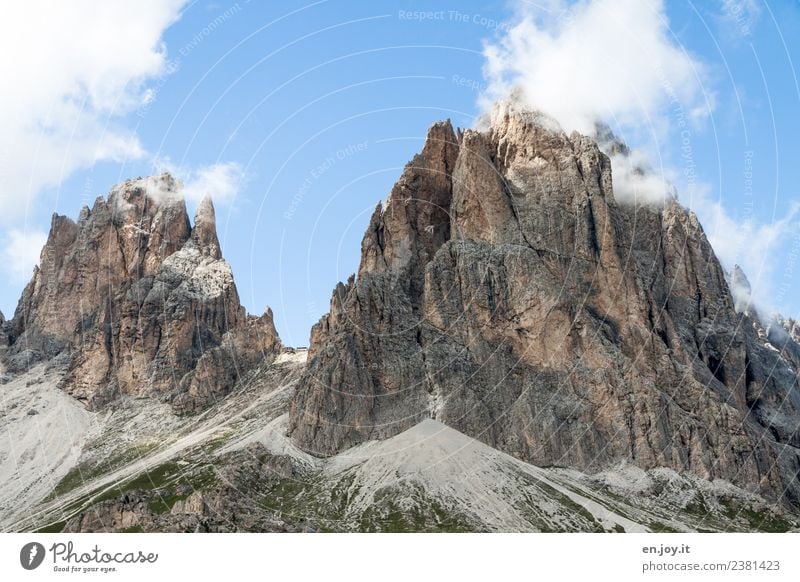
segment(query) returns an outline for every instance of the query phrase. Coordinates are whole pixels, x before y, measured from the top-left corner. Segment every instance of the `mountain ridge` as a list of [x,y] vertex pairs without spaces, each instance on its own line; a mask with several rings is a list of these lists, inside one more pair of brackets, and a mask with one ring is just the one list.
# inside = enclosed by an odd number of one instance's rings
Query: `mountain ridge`
[[[421,152],[410,161],[385,201],[377,205],[364,235],[358,272],[333,290],[329,312],[313,327],[308,351],[282,346],[269,307],[260,317],[246,314],[218,240],[213,202],[201,200],[192,224],[174,180],[167,174],[123,182],[81,212],[77,221],[56,215],[37,269],[11,321],[0,320],[0,388],[5,394],[0,425],[18,446],[0,454],[0,527],[13,530],[88,531],[789,531],[800,525],[800,418],[798,325],[791,320],[760,321],[719,263],[697,217],[668,196],[657,205],[621,203],[615,199],[612,161],[593,138],[555,130],[543,116],[504,104],[482,130],[454,130],[449,120],[432,124]],[[605,132],[617,156],[631,152]]]
[[796,367],[780,366],[747,315],[737,313],[724,273],[695,215],[670,198],[661,206],[619,204],[614,200],[611,162],[592,139],[543,126],[536,115],[506,107],[499,109],[489,130],[455,133],[448,121],[432,125],[422,151],[407,166],[384,207],[378,206],[365,233],[358,275],[334,288],[330,312],[313,328],[307,368],[291,403],[289,431],[297,445],[316,455],[333,455],[365,440],[389,438],[429,416],[525,461],[540,465],[565,465],[592,472],[626,457],[645,469],[663,466],[709,478],[725,478],[795,504],[800,494],[797,421],[800,417]]
[[[183,411],[201,409],[210,398],[221,397],[232,389],[241,361],[247,368],[254,357],[274,357],[282,349],[269,309],[260,317],[249,316],[241,306],[230,266],[223,258],[217,237],[214,206],[209,197],[199,203],[193,226],[174,179],[168,174],[128,181],[113,188],[107,198],[99,197],[90,209],[85,205],[76,222],[57,214],[53,216],[51,231],[32,279],[23,292],[13,319],[3,325],[8,341],[6,359],[10,372],[21,372],[42,361],[60,362],[67,370],[62,386],[64,390],[90,407],[99,407],[122,394],[156,393],[169,400],[176,399],[176,407]],[[220,373],[213,376],[207,363],[212,358]]]

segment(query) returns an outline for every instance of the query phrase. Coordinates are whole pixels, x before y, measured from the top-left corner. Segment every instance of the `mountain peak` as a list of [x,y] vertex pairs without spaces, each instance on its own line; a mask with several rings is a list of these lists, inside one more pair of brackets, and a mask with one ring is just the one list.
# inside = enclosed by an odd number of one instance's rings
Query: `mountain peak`
[[221,251],[216,229],[216,222],[215,211],[212,199],[209,195],[205,195],[199,204],[196,210],[194,224],[192,231],[192,238],[195,243],[202,253],[217,259],[221,258]]
[[[9,329],[8,368],[13,372],[24,371],[34,363],[58,358],[68,366],[63,382],[65,391],[94,408],[122,394],[156,393],[172,399],[191,383],[190,378],[204,355],[228,341],[234,347],[204,366],[203,377],[217,397],[225,394],[239,378],[235,361],[248,361],[247,351],[257,344],[234,339],[245,332],[259,338],[259,358],[275,353],[280,344],[270,317],[250,324],[239,298],[230,267],[222,258],[216,233],[214,209],[210,198],[200,202],[192,229],[178,185],[169,173],[127,181],[112,188],[108,198],[99,197],[91,209],[82,208],[78,222],[56,214],[42,256],[46,257],[23,293]],[[184,410],[196,410],[208,401],[208,389],[202,399],[192,398],[181,403]]]
[[184,197],[180,189],[180,185],[171,174],[165,172],[161,174],[130,179],[114,186],[109,193],[108,200],[116,211],[122,214],[133,212],[148,212],[149,208],[177,204],[184,204]]
[[728,278],[728,282],[733,299],[736,312],[754,315],[752,300],[752,290],[751,285],[743,269],[736,263],[732,269]]
[[[777,417],[771,402],[785,402],[785,418],[800,418],[785,392],[795,383],[792,369],[778,365],[776,352],[764,349],[753,327],[741,325],[724,272],[696,216],[669,198],[662,204],[620,204],[615,201],[611,161],[594,139],[575,133],[567,135],[543,116],[507,101],[498,105],[486,130],[467,130],[453,140],[448,123],[434,125],[420,154],[408,164],[392,190],[386,208],[376,207],[363,240],[359,277],[335,288],[330,310],[312,330],[308,364],[291,401],[289,433],[295,443],[313,455],[328,456],[370,440],[391,438],[429,417],[529,463],[594,470],[626,459],[645,469],[664,467],[759,488],[770,497],[800,494],[792,462],[776,468],[785,443],[794,442],[791,421],[779,428],[764,419]],[[743,457],[728,445],[732,439],[754,453]],[[750,399],[757,390],[764,410],[755,410]],[[687,438],[685,434],[714,434],[715,438]],[[761,435],[773,430],[775,447]]]

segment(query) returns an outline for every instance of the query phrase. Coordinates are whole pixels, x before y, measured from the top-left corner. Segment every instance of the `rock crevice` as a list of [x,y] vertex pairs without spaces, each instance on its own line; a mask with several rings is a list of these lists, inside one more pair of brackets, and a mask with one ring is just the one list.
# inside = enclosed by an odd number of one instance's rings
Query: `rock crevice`
[[448,121],[432,126],[422,152],[406,168],[384,207],[377,207],[364,238],[358,277],[336,287],[329,311],[312,330],[308,365],[291,403],[289,432],[294,441],[312,454],[327,456],[368,440],[390,438],[430,416],[514,456],[539,465],[601,470],[623,459],[644,468],[667,467],[709,478],[723,478],[773,497],[800,500],[800,456],[793,449],[800,420],[797,367],[779,365],[748,315],[737,313],[727,279],[696,217],[672,199],[661,206],[621,205],[614,199],[611,162],[592,139],[551,129],[535,114],[507,110],[497,113],[489,130],[454,133]]
[[[183,411],[196,410],[209,403],[209,391],[220,397],[228,392],[239,375],[259,358],[274,358],[281,346],[269,311],[263,318],[248,317],[240,303],[230,267],[222,256],[216,232],[214,206],[208,197],[199,204],[193,227],[190,223],[185,203],[172,176],[164,175],[128,181],[112,189],[107,199],[99,197],[91,209],[84,206],[76,223],[65,216],[53,215],[51,230],[32,279],[25,289],[12,321],[4,323],[9,345],[5,359],[10,372],[21,372],[41,361],[59,361],[67,368],[62,383],[64,390],[90,407],[98,407],[121,394],[154,394],[166,399],[175,399],[176,409]],[[200,390],[199,385],[215,384],[214,390]]]

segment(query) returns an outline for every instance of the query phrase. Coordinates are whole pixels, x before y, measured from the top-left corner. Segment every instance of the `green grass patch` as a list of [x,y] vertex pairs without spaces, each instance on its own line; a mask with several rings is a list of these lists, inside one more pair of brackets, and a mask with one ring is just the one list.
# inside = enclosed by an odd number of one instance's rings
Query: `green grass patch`
[[663,523],[659,522],[650,522],[647,526],[652,532],[659,533],[680,533],[679,531]]
[[63,495],[94,479],[134,461],[138,460],[157,448],[158,443],[151,442],[138,444],[126,449],[118,454],[94,464],[82,463],[72,468],[56,485],[49,495],[45,498],[45,502],[54,500]]
[[34,531],[33,533],[61,533],[66,525],[66,520],[50,524]]

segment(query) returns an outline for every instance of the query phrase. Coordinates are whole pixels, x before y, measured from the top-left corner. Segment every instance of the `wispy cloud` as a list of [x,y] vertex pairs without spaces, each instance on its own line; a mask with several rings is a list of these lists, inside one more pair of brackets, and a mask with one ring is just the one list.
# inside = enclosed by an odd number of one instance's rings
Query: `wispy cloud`
[[14,283],[25,283],[30,279],[34,266],[38,264],[41,251],[47,239],[47,234],[43,232],[12,229],[5,236],[2,242],[2,268]]
[[185,0],[76,0],[72,2],[53,2],[33,0],[29,2],[13,2],[4,7],[4,20],[7,24],[0,38],[0,75],[5,83],[0,119],[0,216],[10,221],[18,217],[43,188],[59,184],[75,170],[103,160],[122,160],[144,156],[144,150],[135,133],[124,125],[123,116],[146,103],[153,95],[146,87],[149,81],[165,73],[166,52],[162,39],[163,31],[178,18]]
[[691,202],[691,207],[698,215],[715,252],[725,268],[731,271],[736,264],[740,266],[750,283],[750,295],[752,302],[758,311],[765,315],[781,310],[781,302],[776,300],[776,292],[773,282],[782,263],[782,249],[800,229],[800,203],[794,203],[783,217],[771,223],[760,222],[752,218],[739,220],[731,216],[722,203],[718,200],[712,199],[707,189],[702,188],[695,193]]
[[[782,248],[797,230],[800,206],[794,205],[786,217],[771,223],[759,222],[752,216],[737,220],[712,193],[712,189],[697,178],[692,167],[672,169],[657,148],[671,139],[683,140],[713,112],[715,101],[707,65],[682,47],[670,27],[663,0],[587,0],[575,2],[545,0],[535,3],[518,1],[516,19],[484,47],[486,87],[480,102],[486,112],[497,99],[513,99],[556,120],[565,131],[576,130],[593,136],[604,125],[642,146],[649,156],[638,150],[612,156],[615,197],[622,203],[662,204],[665,199],[676,196],[698,215],[715,250],[727,270],[739,264],[750,279],[753,301],[765,314],[777,308],[772,287]],[[717,16],[739,27],[742,34],[748,33],[761,11],[755,0],[719,0],[714,9]],[[691,169],[691,179],[684,185],[686,191],[677,193],[673,185]],[[659,160],[657,165],[649,164],[650,159]]]
[[720,5],[722,19],[731,31],[735,32],[737,36],[744,38],[752,36],[752,31],[756,24],[760,18],[762,9],[758,0],[718,0]]
[[190,173],[189,177],[184,186],[184,192],[188,199],[199,200],[206,196],[211,196],[217,204],[228,205],[232,204],[238,196],[243,181],[244,175],[242,166],[235,162],[227,162],[223,163],[217,163],[210,166],[202,167]]
[[198,202],[207,196],[211,197],[216,205],[229,206],[233,205],[237,199],[245,180],[244,168],[237,162],[232,161],[220,162],[205,166],[193,167],[176,165],[167,158],[159,158],[153,161],[156,172],[168,172],[179,181],[176,192],[190,201]]
[[643,204],[653,206],[662,206],[669,200],[677,197],[676,189],[666,175],[667,170],[655,171],[650,165],[646,155],[638,150],[633,150],[625,155],[619,154],[611,156],[614,185],[614,195],[616,200],[624,204]]

